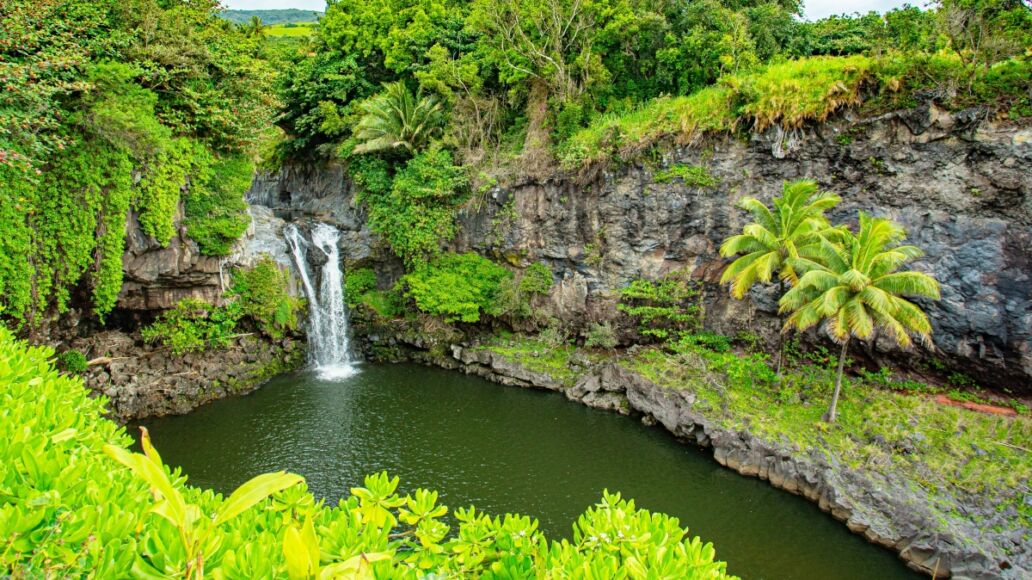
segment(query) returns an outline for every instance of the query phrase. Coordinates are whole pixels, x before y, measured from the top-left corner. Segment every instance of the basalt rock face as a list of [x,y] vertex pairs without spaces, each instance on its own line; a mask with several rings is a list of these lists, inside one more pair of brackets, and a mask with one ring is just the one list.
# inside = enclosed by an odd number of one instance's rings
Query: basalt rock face
[[229,283],[229,273],[232,268],[252,265],[264,255],[269,255],[284,268],[289,268],[291,263],[282,233],[285,222],[266,208],[257,205],[250,208],[251,224],[244,236],[238,241],[230,255],[223,257],[206,256],[201,254],[196,243],[188,237],[182,223],[183,207],[180,203],[176,217],[177,231],[168,244],[163,246],[142,231],[135,213],[127,221],[126,249],[123,258],[124,280],[117,306],[125,311],[158,311],[172,308],[183,298],[196,298],[211,303],[218,303]]
[[184,414],[208,402],[252,391],[274,375],[298,368],[304,362],[304,344],[290,338],[274,341],[254,336],[243,336],[235,339],[231,345],[214,352],[174,355],[165,348],[145,344],[136,336],[119,331],[106,331],[73,341],[70,346],[97,360],[84,376],[86,386],[109,399],[108,409],[114,419],[123,422],[155,416]]
[[[747,224],[748,216],[733,204],[748,194],[769,201],[785,180],[812,178],[844,199],[830,216],[834,221],[855,224],[858,211],[894,219],[908,228],[909,240],[927,253],[913,268],[933,274],[942,284],[942,300],[923,303],[934,326],[935,351],[919,353],[926,359],[934,357],[989,384],[1032,391],[1032,127],[1028,125],[973,125],[932,108],[869,121],[840,121],[810,128],[781,159],[773,154],[772,138],[757,136],[748,141],[720,139],[669,152],[657,165],[635,165],[603,172],[589,179],[568,176],[550,181],[521,183],[491,191],[483,210],[464,217],[458,245],[522,265],[544,260],[559,278],[552,295],[554,314],[575,323],[614,315],[615,291],[637,277],[655,277],[684,267],[707,284],[706,327],[729,334],[750,330],[772,341],[778,329],[775,288],[756,288],[746,301],[733,301],[716,285],[725,263],[717,253],[721,241]],[[665,181],[656,178],[663,168],[679,164],[703,167],[717,182],[712,186],[691,185],[676,177]],[[878,363],[892,357],[898,364],[908,358],[885,341],[878,341],[861,354]]]
[[[1032,125],[983,123],[974,112],[950,114],[928,106],[875,119],[843,118],[795,132],[788,141],[781,132],[754,136],[748,140],[720,137],[681,148],[668,148],[661,160],[576,174],[557,172],[553,179],[516,181],[487,191],[483,202],[460,214],[461,228],[452,250],[475,251],[518,267],[545,261],[557,276],[547,313],[565,320],[575,330],[588,322],[616,316],[617,290],[632,280],[684,269],[705,283],[706,327],[721,333],[754,332],[772,344],[778,332],[776,288],[755,288],[744,302],[733,300],[716,284],[726,262],[717,255],[720,242],[747,223],[748,216],[734,206],[746,194],[768,201],[787,179],[812,178],[844,198],[830,218],[853,225],[860,210],[896,220],[908,228],[911,242],[927,253],[913,268],[933,274],[942,284],[942,300],[922,303],[933,322],[935,346],[929,351],[903,353],[884,340],[854,348],[853,355],[875,364],[939,363],[967,373],[982,382],[1032,394],[1032,170]],[[286,216],[305,215],[332,223],[342,229],[342,253],[348,266],[374,264],[383,283],[392,283],[400,273],[399,265],[366,226],[364,214],[340,165],[286,168],[278,175],[259,178],[248,198]],[[708,187],[657,177],[666,168],[680,164],[703,167],[716,182]],[[825,340],[811,333],[810,340]]]

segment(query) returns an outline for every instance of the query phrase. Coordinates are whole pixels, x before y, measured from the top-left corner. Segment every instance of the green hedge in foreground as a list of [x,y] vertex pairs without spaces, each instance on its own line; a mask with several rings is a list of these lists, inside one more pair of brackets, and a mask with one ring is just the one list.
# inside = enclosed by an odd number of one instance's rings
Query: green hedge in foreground
[[676,518],[635,509],[633,502],[608,493],[575,522],[572,540],[549,541],[537,529],[537,521],[521,515],[488,516],[473,509],[456,510],[457,531],[441,521],[448,509],[437,504],[437,493],[418,489],[411,497],[396,494],[398,481],[382,473],[368,478],[335,508],[314,499],[300,477],[282,473],[257,476],[228,497],[188,486],[185,477],[162,466],[157,453],[145,442],[146,455],[128,453],[130,439],[118,425],[102,417],[105,402],[89,397],[80,380],[59,374],[52,365],[53,350],[25,345],[0,328],[0,460],[0,576],[26,577],[167,578],[337,578],[444,578],[478,576],[488,578],[727,578],[724,562],[715,562],[713,546],[689,537]]

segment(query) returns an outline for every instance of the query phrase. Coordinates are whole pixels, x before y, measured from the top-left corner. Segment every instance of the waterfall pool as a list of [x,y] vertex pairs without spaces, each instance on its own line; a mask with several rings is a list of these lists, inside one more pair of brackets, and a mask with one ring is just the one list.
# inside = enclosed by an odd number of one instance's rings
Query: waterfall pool
[[284,469],[304,475],[312,492],[331,503],[361,484],[364,475],[384,470],[400,477],[403,493],[421,487],[439,490],[442,503],[453,509],[473,505],[490,513],[519,512],[539,519],[541,529],[552,538],[569,537],[576,517],[601,497],[603,489],[620,492],[641,507],[677,516],[690,532],[716,544],[717,557],[728,562],[728,571],[748,579],[871,579],[918,578],[893,553],[865,542],[808,501],[720,467],[706,451],[681,444],[662,429],[645,427],[632,419],[570,403],[560,394],[498,385],[454,372],[408,364],[386,365],[363,364],[358,373],[344,380],[328,381],[315,372],[280,376],[252,395],[215,402],[188,415],[145,421],[157,446],[167,463],[182,467],[191,483],[227,492],[258,473]]

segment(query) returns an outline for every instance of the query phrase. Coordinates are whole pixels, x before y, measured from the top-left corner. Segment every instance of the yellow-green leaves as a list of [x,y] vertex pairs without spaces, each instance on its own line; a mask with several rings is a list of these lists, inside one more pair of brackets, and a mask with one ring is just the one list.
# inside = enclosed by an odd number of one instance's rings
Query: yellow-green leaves
[[275,493],[304,481],[301,476],[280,471],[275,473],[262,474],[253,478],[236,489],[220,508],[216,514],[215,525],[220,525],[236,517],[241,513]]
[[319,570],[320,553],[319,548],[319,540],[310,517],[308,517],[300,529],[294,525],[289,526],[284,534],[283,549],[289,576],[292,580],[313,578]]

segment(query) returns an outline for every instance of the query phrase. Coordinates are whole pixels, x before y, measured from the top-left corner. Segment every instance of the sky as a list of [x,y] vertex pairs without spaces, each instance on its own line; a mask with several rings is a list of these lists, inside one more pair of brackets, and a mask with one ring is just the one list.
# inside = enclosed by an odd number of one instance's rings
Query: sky
[[[865,13],[873,10],[883,12],[907,3],[907,0],[804,0],[804,14],[806,19],[811,20],[822,18],[834,14],[861,12]],[[232,9],[259,9],[296,8],[322,11],[325,6],[325,0],[223,0],[224,5]],[[915,6],[922,6],[926,3],[922,0],[910,0],[909,3]]]

